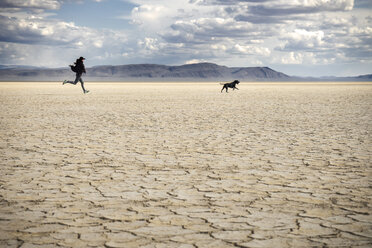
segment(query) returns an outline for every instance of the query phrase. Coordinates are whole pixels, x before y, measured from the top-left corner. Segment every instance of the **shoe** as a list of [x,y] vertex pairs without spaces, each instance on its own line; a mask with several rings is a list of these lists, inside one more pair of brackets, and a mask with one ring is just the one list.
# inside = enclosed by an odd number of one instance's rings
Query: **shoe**
[[64,80],[62,84],[63,85],[67,83],[67,80]]

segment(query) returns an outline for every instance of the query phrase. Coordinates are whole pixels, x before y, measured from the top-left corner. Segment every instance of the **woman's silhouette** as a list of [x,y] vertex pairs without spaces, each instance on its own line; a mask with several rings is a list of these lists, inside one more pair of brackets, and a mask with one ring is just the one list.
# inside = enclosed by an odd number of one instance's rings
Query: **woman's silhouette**
[[89,91],[84,89],[84,83],[82,79],[82,74],[85,73],[86,73],[85,67],[82,61],[86,59],[84,57],[80,57],[80,58],[76,60],[75,65],[70,65],[72,71],[76,72],[76,76],[75,81],[72,81],[64,80],[63,85],[67,83],[76,85],[78,81],[79,82],[80,80],[81,86],[82,88],[84,93],[88,93]]

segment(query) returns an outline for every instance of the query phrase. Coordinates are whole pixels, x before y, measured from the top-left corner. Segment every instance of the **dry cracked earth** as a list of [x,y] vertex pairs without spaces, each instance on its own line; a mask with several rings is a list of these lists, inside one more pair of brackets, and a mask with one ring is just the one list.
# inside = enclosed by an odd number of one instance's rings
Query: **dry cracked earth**
[[57,83],[0,83],[0,247],[185,247],[372,247],[371,178],[372,84],[262,84],[242,83],[239,90],[221,93],[219,84],[150,83],[135,84],[86,83],[91,93],[83,95],[80,86],[64,85]]

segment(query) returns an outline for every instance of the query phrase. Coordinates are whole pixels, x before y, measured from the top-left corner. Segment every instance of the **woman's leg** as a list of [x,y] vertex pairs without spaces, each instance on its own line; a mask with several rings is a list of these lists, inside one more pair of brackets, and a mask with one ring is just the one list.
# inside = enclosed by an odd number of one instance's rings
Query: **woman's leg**
[[82,87],[84,94],[86,91],[84,87],[84,83],[81,77],[79,77],[79,82],[80,80],[81,86]]
[[74,81],[68,81],[66,80],[62,83],[65,84],[67,83],[76,85],[77,83],[80,79],[81,78],[81,74],[76,74],[76,77]]

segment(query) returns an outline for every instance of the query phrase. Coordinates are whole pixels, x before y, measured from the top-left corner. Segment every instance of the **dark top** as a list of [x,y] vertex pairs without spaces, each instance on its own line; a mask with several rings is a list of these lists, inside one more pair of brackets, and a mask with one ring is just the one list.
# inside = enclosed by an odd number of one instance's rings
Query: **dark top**
[[81,60],[77,59],[75,63],[76,73],[79,74],[86,73],[85,67],[83,63],[83,60]]

